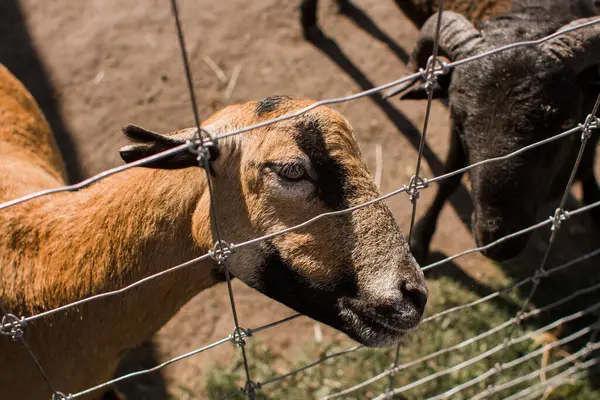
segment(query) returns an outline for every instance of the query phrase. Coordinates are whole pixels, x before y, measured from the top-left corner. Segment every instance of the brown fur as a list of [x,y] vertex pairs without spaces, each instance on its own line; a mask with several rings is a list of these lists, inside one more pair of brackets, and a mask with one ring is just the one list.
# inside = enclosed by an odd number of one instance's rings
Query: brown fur
[[[79,192],[50,195],[0,211],[0,299],[5,309],[18,316],[31,315],[100,293],[120,288],[147,276],[206,253],[215,241],[209,210],[210,203],[204,172],[198,167],[176,169],[135,168],[107,178]],[[255,245],[237,249],[228,261],[233,274],[249,285],[294,308],[306,298],[317,303],[302,311],[339,329],[371,346],[394,343],[419,322],[427,295],[423,277],[386,205],[380,203],[346,215],[323,220],[299,231],[272,239],[270,247]],[[29,323],[24,336],[59,391],[72,394],[111,379],[122,353],[148,339],[197,293],[217,283],[217,265],[211,260],[157,278],[119,296],[96,301]],[[308,157],[298,148],[299,122],[296,118],[221,141],[219,158],[211,164],[215,173],[214,193],[220,230],[225,241],[237,243],[295,225],[330,209],[314,195],[312,184],[304,182],[287,187],[265,166],[269,163]],[[0,202],[65,183],[64,169],[48,125],[26,89],[5,69],[0,69]],[[338,113],[323,106],[299,118],[320,125],[328,155],[340,165],[349,180],[343,199],[351,206],[380,195],[362,160],[349,123]],[[23,347],[6,337],[0,337],[0,385],[6,398],[49,399],[51,394]],[[256,102],[227,107],[209,118],[203,126],[215,133],[238,128],[304,107],[312,101],[287,99],[259,117]],[[362,319],[364,315],[384,323],[384,328]],[[186,136],[190,129],[169,134]]]

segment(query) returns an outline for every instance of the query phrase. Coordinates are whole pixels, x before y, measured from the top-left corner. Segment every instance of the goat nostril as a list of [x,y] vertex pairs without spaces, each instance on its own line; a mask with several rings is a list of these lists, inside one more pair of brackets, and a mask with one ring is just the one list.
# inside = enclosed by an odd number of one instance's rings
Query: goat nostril
[[411,284],[403,283],[401,289],[402,294],[406,300],[410,301],[421,313],[424,311],[427,302],[428,296],[428,292],[426,288],[420,285],[416,284]]

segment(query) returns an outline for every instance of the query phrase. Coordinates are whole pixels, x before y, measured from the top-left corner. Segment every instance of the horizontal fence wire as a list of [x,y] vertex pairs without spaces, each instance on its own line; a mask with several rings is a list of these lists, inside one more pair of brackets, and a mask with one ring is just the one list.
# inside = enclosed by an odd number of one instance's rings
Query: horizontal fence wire
[[[577,361],[579,359],[587,355],[590,351],[600,349],[600,343],[591,343],[591,344],[574,353],[573,354],[547,366],[518,378],[496,386],[494,390],[484,392],[471,398],[471,400],[480,400],[501,391],[508,389],[526,381],[536,378],[542,373],[550,372],[558,368]],[[544,346],[545,351],[551,349],[557,346],[559,342],[555,342],[550,345]],[[560,345],[566,343],[565,341],[560,341]],[[526,359],[529,355],[521,357]]]
[[[213,139],[218,140],[226,138],[299,116],[311,110],[321,106],[345,102],[376,94],[381,91],[403,84],[425,78],[428,83],[437,76],[447,73],[450,69],[505,51],[521,47],[538,45],[563,34],[600,23],[600,18],[555,33],[537,40],[519,42],[496,48],[480,54],[450,63],[442,63],[436,67],[434,62],[429,71],[421,71],[383,85],[351,95],[318,101],[297,111],[253,125],[215,135]],[[485,164],[504,160],[548,143],[579,132],[587,133],[591,129],[596,129],[600,127],[597,119],[589,119],[594,113],[587,118],[586,123],[503,156],[485,160],[431,179],[423,179],[418,176],[418,166],[415,182],[382,196],[359,205],[342,210],[324,213],[297,225],[231,246],[231,250],[252,245],[277,236],[303,228],[323,218],[348,213],[405,192],[426,188],[430,184],[456,175]],[[166,151],[116,168],[110,169],[76,184],[41,191],[0,204],[0,211],[43,196],[64,192],[71,192],[79,190],[112,175],[184,152],[193,150],[191,141]],[[208,345],[176,357],[150,369],[138,371],[118,378],[75,394],[69,395],[68,398],[77,398],[124,380],[153,372],[175,362],[203,352],[228,342],[243,338],[297,318],[299,313],[258,328],[245,330],[241,329],[237,323],[231,288],[228,280],[228,286],[236,320],[236,329],[234,334]],[[194,259],[149,276],[117,290],[99,294],[44,312],[19,319],[19,323],[3,323],[3,329],[16,327],[20,324],[30,322],[75,307],[83,305],[87,302],[121,294],[148,281],[212,258],[210,252]],[[399,393],[448,373],[464,368],[497,352],[527,339],[531,333],[516,338],[512,338],[504,343],[456,366],[429,376],[423,379],[385,393],[376,398],[384,398],[392,394]],[[498,240],[488,245],[465,251],[424,267],[425,271],[457,258],[475,252],[485,250],[502,242],[548,225],[556,226],[556,217],[550,219]],[[346,355],[364,347],[360,345],[346,350],[331,354],[301,368],[256,384],[256,388],[279,381],[305,370],[321,364],[329,359]],[[497,292],[475,302],[444,311],[422,321],[428,322],[454,311],[469,308],[503,294]],[[590,332],[592,325],[562,339],[544,347],[548,349],[567,343]],[[529,312],[516,317],[485,333],[488,336],[516,323],[525,317],[535,315]],[[516,360],[500,364],[503,370],[541,354],[540,349]],[[432,354],[438,355],[458,349],[485,337],[481,334],[464,342]],[[595,285],[576,292],[558,302],[563,302],[596,289]],[[564,213],[568,215],[573,215],[590,210],[600,204],[600,202]],[[197,125],[197,135],[201,134],[190,77],[188,73],[188,82],[192,97]],[[596,349],[597,343],[593,343],[569,357],[588,355],[590,348]],[[594,306],[578,313],[565,317],[561,321],[578,318],[589,313]],[[577,259],[558,267],[544,272],[544,278],[548,274],[575,264]],[[549,370],[558,368],[568,362],[566,358],[545,368]],[[497,392],[509,387],[506,382],[494,387]],[[252,382],[248,373],[248,365],[242,348],[247,375],[247,384]],[[597,251],[579,258],[580,261],[597,255],[600,251]],[[556,326],[557,321],[537,330],[537,332]],[[250,387],[251,391],[244,389],[249,398],[253,398],[254,388]],[[521,285],[541,277],[535,276],[514,286]],[[67,398],[59,392],[53,389],[56,398]],[[591,367],[595,359],[582,364]],[[419,153],[419,160],[422,155],[423,136]],[[491,369],[490,375],[497,373],[499,369]],[[550,308],[533,310],[539,313]],[[184,51],[183,38],[181,33],[181,44]],[[462,385],[452,390],[461,390]],[[397,368],[408,368],[400,364]]]
[[[119,377],[103,383],[83,391],[69,395],[73,398],[78,398],[99,390],[108,388],[117,383],[136,377],[149,374],[157,371],[169,365],[187,358],[194,356],[203,352],[219,346],[228,342],[234,342],[234,334],[232,334],[227,337],[221,339],[213,343],[175,357],[168,360],[154,367],[133,372]],[[245,338],[259,332],[264,331],[279,325],[290,321],[300,316],[300,314],[294,314],[294,315],[284,318],[275,322],[271,323],[241,332],[240,338]]]
[[74,394],[70,394],[70,398],[78,398],[103,389],[107,389],[117,383],[136,377],[152,373],[157,371],[171,364],[193,356],[231,341],[231,337],[226,337],[206,346],[200,348],[178,356],[157,365],[151,368],[137,371],[124,375],[85,390]]
[[[444,7],[444,0],[439,0],[438,4],[439,8],[437,12],[437,20],[434,40],[432,54],[428,61],[428,64],[423,72],[426,82],[425,89],[426,87],[427,98],[422,133],[420,138],[414,176],[412,176],[407,189],[409,195],[409,199],[412,204],[412,209],[407,242],[411,243],[416,219],[420,185],[427,187],[426,182],[420,177],[421,166],[426,140],[433,101],[433,85],[436,79],[434,72],[438,58],[440,34],[442,14]],[[395,368],[399,364],[401,353],[401,343],[399,340],[395,347],[392,368]],[[388,392],[394,387],[394,376],[390,374],[388,377],[388,383],[387,390]]]
[[[526,228],[500,238],[486,245],[470,249],[445,258],[439,261],[430,264],[422,268],[423,272],[433,268],[469,254],[488,250],[500,244],[509,240],[534,231],[546,226],[552,225],[554,221],[554,217],[549,217],[549,218]],[[587,212],[596,207],[600,206],[600,201],[579,208],[575,210],[565,211],[565,218]]]
[[[484,360],[501,351],[507,346],[509,347],[529,339],[534,335],[530,332],[523,335],[500,344],[468,360],[462,362],[454,366],[427,376],[414,382],[392,390],[374,398],[374,400],[380,400],[392,395],[399,394],[436,379],[461,370],[480,361]],[[500,368],[507,368],[508,363],[504,363],[499,367],[495,367],[491,369],[472,380],[462,384],[447,392],[429,399],[430,400],[446,398],[459,392],[473,385],[486,379],[496,373]],[[591,332],[594,327],[590,326],[577,331],[577,332],[551,344],[554,347],[568,343]],[[536,352],[532,352],[518,359],[519,361],[510,365],[512,367],[535,357]],[[534,334],[545,332],[553,327],[555,324],[549,324],[539,329]]]
[[[532,276],[524,279],[502,290],[494,292],[481,298],[465,304],[453,307],[437,313],[424,319],[421,323],[426,323],[455,312],[473,307],[486,302],[523,286],[524,285],[533,281],[536,276]],[[547,270],[544,277],[546,277],[579,263],[600,255],[600,249],[592,251],[554,268]],[[578,292],[577,290],[576,292],[565,298],[568,298]]]
[[[582,348],[585,353],[581,360],[578,360],[574,366],[552,377],[551,380],[558,381],[559,386],[565,383],[565,377],[571,377],[573,381],[579,379],[579,377],[589,373],[588,369],[594,366],[600,359],[586,361],[584,360],[596,350],[595,345],[600,332],[600,328],[598,325],[591,335],[586,346]],[[534,392],[539,390],[539,388],[544,389],[549,385],[545,382],[545,371],[539,371],[539,376],[541,381],[538,385],[533,385],[528,388],[518,392],[513,396],[521,398],[531,398]],[[597,324],[600,323],[600,318],[598,318]],[[596,313],[597,318],[600,314]]]
[[[581,142],[577,156],[572,168],[568,181],[566,185],[559,205],[555,212],[552,225],[552,232],[547,246],[539,266],[535,273],[535,277],[532,281],[532,286],[526,299],[515,316],[519,317],[523,313],[533,299],[541,283],[539,276],[544,276],[550,253],[557,238],[560,230],[562,221],[566,219],[564,211],[568,196],[577,175],[580,164],[583,158],[585,149],[591,135],[589,124],[593,121],[598,121],[596,116],[600,105],[600,93],[594,104],[592,112],[588,116],[584,124],[580,125],[582,128]],[[497,388],[496,383],[500,377],[503,369],[499,368],[494,368],[490,377],[491,382],[488,386],[488,390],[482,394],[482,398],[487,398],[496,393]],[[508,350],[510,340],[506,341],[506,339],[511,339],[516,331],[517,325],[513,325],[506,333],[505,345],[499,355],[497,363],[504,366],[504,359]]]
[[306,370],[322,363],[330,359],[345,355],[354,352],[359,349],[365,347],[362,345],[357,345],[345,350],[341,351],[322,357],[322,358],[295,370],[289,372],[285,374],[271,378],[263,382],[260,386],[264,386],[284,379]]
[[[498,386],[504,389],[511,387],[523,382],[534,378],[540,374],[540,372],[548,372],[576,361],[582,357],[586,354],[586,347],[573,354],[559,361],[519,378],[515,379],[514,380]],[[494,393],[489,391],[485,391],[474,397],[469,400],[479,400],[485,398],[489,396]],[[448,398],[449,394],[444,394],[444,396],[430,398],[429,400]],[[487,377],[490,375],[483,374]],[[595,348],[597,348],[597,344],[595,344]]]
[[[82,305],[88,302],[97,300],[121,294],[142,284],[167,274],[212,258],[210,252],[203,255],[191,260],[156,273],[142,279],[120,289],[91,296],[75,302],[23,318],[24,321],[29,322]],[[236,244],[229,244],[232,250],[248,246],[294,231],[304,228],[323,218],[346,214],[382,201],[399,194],[407,191],[407,185],[387,194],[361,204],[341,210],[323,213],[297,225],[269,234]],[[532,231],[552,224],[552,217],[534,225],[501,238],[485,246],[473,248],[428,265],[422,268],[425,271],[468,254],[489,249],[505,241]],[[567,216],[586,212],[600,205],[600,201],[567,212]],[[576,132],[580,132],[582,128],[576,127],[541,142],[545,144]],[[495,162],[537,147],[532,145],[525,150],[521,149],[502,157],[486,160],[488,162]],[[483,162],[473,164],[472,168],[482,165]],[[446,178],[455,174],[449,173],[442,176]],[[592,129],[599,129],[594,122]],[[440,181],[439,177],[428,181]]]
[[[573,341],[590,333],[597,328],[595,325],[582,329],[560,340],[551,343],[535,351],[518,358],[508,363],[504,363],[489,370],[476,378],[456,387],[455,388],[440,395],[429,398],[428,400],[435,400],[444,399],[456,394],[469,387],[483,381],[499,371],[507,369],[532,359],[544,353],[544,352]],[[487,390],[471,398],[472,400],[485,398],[493,394],[532,378],[540,374],[540,372],[546,372],[567,364],[587,354],[587,350],[584,348],[574,354],[546,367],[506,383],[496,386],[491,391]],[[511,340],[508,345],[512,345],[515,342]],[[598,344],[594,344],[596,349]],[[501,349],[505,348],[502,345]]]
[[[326,396],[324,399],[332,399],[355,391],[387,376],[394,373],[421,363],[435,357],[452,351],[457,350],[500,331],[516,323],[517,318],[512,318],[499,326],[458,344],[431,354],[384,372],[362,383],[337,393]],[[560,306],[578,297],[600,289],[600,282],[594,285],[580,289],[563,298],[545,306],[526,312],[520,318],[520,322]],[[330,359],[347,355],[361,349],[366,347],[359,344],[359,346],[353,346],[347,349],[327,355],[315,361],[277,377],[269,379],[269,383],[276,380],[278,381],[296,374],[318,365]],[[596,304],[588,308],[557,320],[535,331],[528,333],[528,335],[535,335],[554,328],[562,324],[591,314],[600,308],[600,304]],[[548,276],[592,257],[600,254],[600,249],[596,250],[560,266],[548,270]],[[432,318],[422,323],[431,321],[436,318]]]
[[[291,113],[242,128],[223,133],[215,136],[217,140],[226,138],[286,120],[294,118],[320,106],[346,102],[372,95],[401,84],[422,78],[422,72],[416,72],[400,79],[348,96],[344,96],[318,101],[311,105]],[[112,169],[96,175],[77,184],[37,192],[0,204],[0,210],[46,195],[62,192],[77,191],[109,176],[137,166],[142,166],[156,161],[189,150],[189,145],[183,144],[174,148],[143,159]],[[536,40],[519,42],[503,46],[457,61],[449,63],[444,63],[444,69],[449,69],[509,50],[521,47],[536,46],[561,35],[600,23],[600,18],[568,28]],[[433,74],[440,74],[445,73],[441,67],[436,67]]]
[[[400,365],[394,368],[385,371],[363,382],[343,390],[324,397],[324,400],[333,399],[354,392],[371,384],[389,375],[420,364],[440,356],[466,347],[503,330],[511,326],[517,322],[517,318],[514,317],[489,330],[478,335],[463,341],[455,345],[444,348],[412,361]],[[566,303],[578,297],[600,289],[600,283],[578,290],[567,297],[545,306],[527,312],[522,315],[520,320],[524,321],[532,317],[553,309]],[[600,309],[600,304],[596,304],[588,308],[559,319],[548,325],[543,329],[547,330],[552,329],[560,325],[574,320],[590,314]],[[536,331],[529,334],[541,333]]]
[[524,400],[536,398],[537,399],[541,399],[540,395],[547,390],[549,386],[557,387],[563,384],[568,379],[575,381],[585,376],[590,375],[588,370],[600,364],[600,358],[594,358],[578,365],[575,365],[545,381],[540,382],[539,384],[533,385],[513,395],[507,397],[503,400]]
[[117,167],[105,171],[95,175],[76,184],[63,186],[56,188],[40,191],[24,196],[6,202],[0,203],[0,211],[8,208],[40,197],[63,192],[74,192],[89,186],[108,177],[135,167],[144,166],[151,163],[189,150],[189,144],[183,144],[176,147],[136,161]]

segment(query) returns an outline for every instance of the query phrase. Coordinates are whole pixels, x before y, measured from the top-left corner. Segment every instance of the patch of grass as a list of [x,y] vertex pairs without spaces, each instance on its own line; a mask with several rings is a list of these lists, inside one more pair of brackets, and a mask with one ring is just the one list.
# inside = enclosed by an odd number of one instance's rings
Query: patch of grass
[[[327,360],[320,365],[266,386],[257,391],[257,399],[304,399],[321,398],[368,379],[388,368],[394,355],[394,349],[362,349],[351,354]],[[469,309],[462,310],[423,324],[407,338],[402,348],[400,357],[401,363],[406,363],[460,342],[487,331],[501,324],[515,315],[514,309],[521,306],[525,294],[509,293],[502,302],[494,301],[486,302]],[[260,336],[250,339],[247,348],[253,381],[264,382],[272,377],[307,364],[325,355],[356,345],[350,339],[321,344],[312,344],[296,353],[292,362],[282,363],[261,343]],[[397,373],[393,378],[394,388],[406,385],[448,369],[485,352],[502,343],[510,328],[459,349],[407,368]],[[479,376],[495,366],[501,351],[464,368],[444,375],[418,385],[394,398],[398,399],[423,399],[442,393]],[[481,297],[446,276],[428,280],[431,295],[427,315],[475,300]],[[206,379],[206,390],[210,399],[218,399],[235,392],[243,385],[245,378],[242,363],[238,362],[232,365],[216,365]],[[594,391],[587,379],[579,382],[563,386],[550,392],[547,399],[598,399],[600,391]],[[540,369],[541,355],[505,370],[498,377],[497,383],[507,382]],[[341,398],[349,400],[371,398],[387,390],[388,378],[384,378]],[[534,341],[529,339],[508,348],[503,359],[508,361],[525,355],[548,343],[540,340]],[[451,398],[468,399],[486,389],[490,381],[484,381],[467,388]],[[577,351],[577,346],[555,349],[548,353],[547,365],[557,361],[570,352]],[[502,398],[539,382],[539,376],[498,393]],[[513,337],[518,337],[541,326],[539,320],[535,326],[528,321],[512,331]],[[568,365],[546,374],[546,380],[573,365]],[[553,318],[568,314],[568,309],[561,309],[558,315],[554,314]],[[573,345],[580,345],[588,339],[587,335]],[[508,282],[496,282],[492,287],[503,286]],[[245,399],[241,393],[236,398]],[[560,336],[565,336],[564,328]]]

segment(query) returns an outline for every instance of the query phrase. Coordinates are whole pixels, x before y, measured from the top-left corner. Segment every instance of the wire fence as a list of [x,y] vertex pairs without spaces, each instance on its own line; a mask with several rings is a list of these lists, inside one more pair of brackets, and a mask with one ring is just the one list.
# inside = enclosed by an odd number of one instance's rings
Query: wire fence
[[[570,322],[587,317],[600,315],[600,303],[596,302],[583,309],[561,317],[537,329],[523,333],[519,331],[525,321],[567,304],[580,297],[600,290],[600,283],[581,288],[549,304],[531,309],[530,303],[544,279],[558,272],[573,268],[585,261],[600,255],[600,248],[552,268],[547,268],[548,259],[561,227],[569,217],[585,213],[600,206],[600,201],[572,210],[565,210],[567,199],[592,131],[600,128],[600,120],[596,117],[600,103],[600,93],[588,117],[575,127],[500,157],[487,159],[449,173],[428,179],[421,176],[421,165],[433,98],[432,85],[438,77],[461,65],[511,49],[539,45],[558,36],[599,23],[600,18],[555,33],[537,40],[520,42],[496,48],[474,56],[447,63],[438,58],[438,48],[443,1],[439,1],[437,28],[432,54],[425,68],[418,72],[380,86],[348,96],[322,100],[300,110],[263,122],[213,136],[201,128],[188,58],[176,0],[170,0],[188,86],[196,129],[194,140],[159,154],[109,170],[76,184],[38,192],[0,204],[1,211],[36,198],[62,192],[79,190],[112,175],[180,153],[191,151],[198,155],[199,165],[204,171],[211,202],[210,206],[216,241],[212,250],[199,257],[156,273],[122,288],[88,297],[72,303],[32,315],[18,317],[0,307],[3,316],[0,327],[1,334],[21,343],[27,350],[53,394],[53,400],[78,398],[110,387],[119,382],[154,372],[171,364],[228,343],[233,343],[241,350],[246,384],[226,398],[238,396],[240,392],[252,400],[258,390],[320,365],[329,360],[357,352],[366,347],[359,345],[327,355],[301,367],[260,382],[252,379],[245,345],[248,338],[299,317],[299,313],[257,328],[243,328],[239,323],[228,264],[228,257],[234,250],[255,244],[305,227],[319,220],[352,212],[402,193],[408,193],[412,207],[408,239],[412,236],[420,190],[428,188],[431,184],[465,172],[482,165],[505,160],[551,142],[576,134],[581,134],[581,145],[569,179],[554,215],[529,227],[501,238],[487,245],[467,250],[422,267],[423,271],[427,271],[469,254],[484,251],[516,237],[547,227],[551,227],[551,236],[539,266],[531,276],[476,300],[449,308],[423,319],[422,326],[447,315],[469,309],[531,284],[526,298],[515,316],[488,330],[454,345],[440,349],[417,359],[401,363],[400,344],[391,349],[392,364],[382,372],[360,383],[328,395],[324,399],[338,398],[355,392],[385,378],[388,378],[387,390],[374,399],[389,398],[463,369],[496,355],[498,360],[494,366],[476,377],[430,398],[430,400],[450,398],[482,382],[488,382],[487,388],[471,398],[476,399],[490,398],[508,389],[539,378],[543,374],[568,366],[550,379],[542,380],[506,397],[511,400],[537,398],[548,389],[589,376],[600,362],[600,357],[590,358],[600,347],[597,337],[600,329],[600,319],[562,338],[512,360],[505,360],[511,347]],[[228,243],[222,236],[216,216],[208,149],[222,139],[299,116],[319,106],[350,101],[402,85],[406,85],[421,79],[426,82],[428,94],[424,124],[414,174],[407,185],[365,203],[341,210],[323,213],[300,224],[237,244]],[[27,342],[24,333],[29,323],[92,302],[123,294],[150,281],[208,259],[214,259],[224,269],[234,324],[232,333],[215,342],[176,357],[151,368],[124,375],[77,393],[64,394],[52,382]],[[394,375],[398,372],[472,345],[493,335],[504,335],[501,343],[471,358],[403,386],[395,387]],[[550,350],[585,338],[589,338],[579,350],[558,361],[515,379],[499,383],[502,372],[542,355]]]

